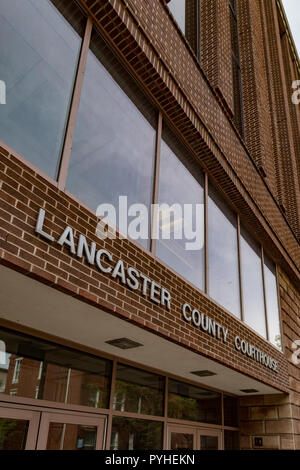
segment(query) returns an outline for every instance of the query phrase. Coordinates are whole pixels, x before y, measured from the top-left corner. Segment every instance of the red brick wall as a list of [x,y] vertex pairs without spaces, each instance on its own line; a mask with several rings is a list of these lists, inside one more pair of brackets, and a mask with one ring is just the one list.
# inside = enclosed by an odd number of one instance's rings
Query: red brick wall
[[268,94],[269,86],[267,76],[264,49],[262,46],[263,42],[263,30],[260,6],[260,0],[239,0],[238,5],[238,17],[242,79],[243,101],[243,105],[246,143],[251,155],[266,178],[265,180],[274,194],[276,194],[275,168],[273,150],[271,126],[271,113]]
[[234,113],[233,94],[232,62],[231,53],[231,39],[229,15],[229,4],[228,0],[217,0],[213,2],[207,1],[201,1],[201,26],[200,31],[201,37],[200,42],[201,60],[201,64],[211,84],[214,88],[218,96],[227,108],[231,117]]
[[274,155],[275,157],[276,181],[278,189],[277,196],[279,202],[282,206],[289,222],[299,240],[300,195],[299,180],[297,169],[295,149],[293,135],[293,127],[291,122],[291,118],[296,110],[292,111],[291,106],[292,88],[291,75],[287,73],[288,68],[283,65],[290,60],[287,55],[287,50],[282,47],[281,34],[283,30],[280,24],[281,22],[276,6],[276,0],[271,0],[267,2],[262,2],[261,7],[265,30],[266,54],[266,62],[268,69],[269,88],[271,107],[271,114],[273,122],[273,142],[275,149]]

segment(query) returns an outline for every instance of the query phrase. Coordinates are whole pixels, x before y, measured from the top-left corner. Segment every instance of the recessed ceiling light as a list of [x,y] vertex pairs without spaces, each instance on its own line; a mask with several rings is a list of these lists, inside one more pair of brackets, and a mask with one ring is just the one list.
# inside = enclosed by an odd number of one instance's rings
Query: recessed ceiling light
[[196,375],[200,377],[206,377],[213,376],[217,375],[217,374],[211,371],[207,370],[201,370],[199,371],[192,371],[191,374]]
[[254,393],[258,393],[258,390],[254,389],[242,389],[244,390],[239,390],[242,392],[247,394]]
[[106,342],[106,343],[124,350],[127,349],[137,348],[138,347],[143,346],[143,344],[136,342],[127,338],[117,338],[119,339],[115,339],[107,341]]

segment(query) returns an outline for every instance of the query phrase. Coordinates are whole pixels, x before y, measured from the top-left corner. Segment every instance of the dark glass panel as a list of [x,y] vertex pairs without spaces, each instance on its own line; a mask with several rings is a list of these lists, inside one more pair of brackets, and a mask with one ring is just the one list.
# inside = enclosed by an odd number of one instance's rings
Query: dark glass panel
[[113,407],[115,410],[122,411],[160,416],[163,415],[164,397],[164,388],[165,378],[161,376],[142,370],[130,367],[122,364],[118,364],[115,388],[115,393]]
[[193,436],[192,434],[180,433],[176,433],[172,432],[171,435],[171,450],[193,450]]
[[23,420],[12,419],[0,418],[0,450],[24,450],[25,448],[28,429],[29,425],[29,421]]
[[200,436],[200,450],[218,450],[219,446],[218,441],[218,437],[216,436]]
[[96,446],[97,427],[84,425],[71,424],[57,423],[53,422],[49,424],[48,438],[46,450],[95,450]]
[[119,417],[113,417],[112,425],[111,444],[111,450],[161,450],[163,447],[163,423],[151,421]]
[[232,52],[237,60],[238,58],[239,60],[239,43],[238,32],[237,19],[236,14],[231,11],[230,18],[231,41]]
[[240,450],[240,439],[239,432],[237,431],[224,430],[224,450]]
[[218,393],[171,379],[169,379],[168,386],[168,416],[171,418],[194,421],[213,424],[221,424],[221,395]]
[[235,397],[224,396],[224,425],[227,426],[234,427],[238,427],[239,425],[239,406],[238,399],[234,398]]
[[[6,363],[1,369],[2,393],[29,398],[35,398],[58,402],[69,403],[98,408],[108,408],[111,377],[111,361],[87,355],[83,353],[22,335],[11,333],[0,329],[0,339],[6,344]],[[16,375],[16,363],[20,365]]]

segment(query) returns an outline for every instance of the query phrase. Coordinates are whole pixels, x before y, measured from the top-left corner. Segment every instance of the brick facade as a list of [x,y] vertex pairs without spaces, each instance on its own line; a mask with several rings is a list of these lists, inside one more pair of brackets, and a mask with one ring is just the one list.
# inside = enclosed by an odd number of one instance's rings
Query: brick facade
[[[242,223],[263,245],[266,251],[278,265],[282,324],[285,350],[283,354],[150,254],[129,240],[108,240],[100,242],[95,233],[97,219],[94,213],[38,171],[7,147],[0,148],[0,262],[69,295],[89,303],[184,347],[281,390],[285,395],[246,397],[241,400],[241,449],[254,448],[254,437],[263,437],[263,448],[300,449],[300,368],[292,363],[292,342],[300,337],[299,287],[300,283],[299,214],[299,137],[300,107],[290,104],[289,81],[299,78],[299,71],[287,36],[280,38],[280,16],[276,0],[238,0],[238,8],[245,133],[244,142],[232,122],[233,107],[229,12],[227,0],[202,1],[200,62],[179,30],[163,0],[80,0],[80,4],[92,18],[103,35],[189,149],[199,168],[204,168],[223,196],[239,215]],[[39,207],[46,210],[45,228],[56,240],[68,224],[74,229],[76,242],[80,233],[109,251],[115,260],[122,258],[126,267],[132,266],[169,290],[172,297],[172,310],[168,311],[105,275],[82,259],[78,259],[66,249],[35,235],[35,228]],[[226,345],[185,322],[182,317],[181,307],[186,301],[229,329],[229,339]],[[235,334],[244,338],[278,361],[279,369],[278,375],[236,351],[233,341]]]

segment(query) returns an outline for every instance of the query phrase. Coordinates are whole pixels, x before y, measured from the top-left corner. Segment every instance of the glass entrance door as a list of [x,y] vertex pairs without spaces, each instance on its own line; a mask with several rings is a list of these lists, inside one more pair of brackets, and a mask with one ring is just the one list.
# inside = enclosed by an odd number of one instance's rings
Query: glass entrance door
[[196,448],[197,436],[196,429],[185,426],[169,425],[168,428],[168,446],[169,450],[192,450]]
[[56,450],[102,450],[104,437],[105,417],[99,416],[92,416],[85,414],[77,414],[53,413],[43,412],[42,415],[40,428],[37,445],[37,449]]
[[170,450],[217,450],[221,449],[221,431],[213,429],[200,428],[196,427],[186,426],[180,426],[173,424],[168,424],[168,439],[167,448]]
[[221,431],[201,428],[197,432],[198,436],[197,437],[198,442],[197,443],[197,449],[204,450],[220,450],[221,448]]
[[103,446],[105,419],[105,416],[92,416],[94,415],[71,413],[73,414],[59,413],[44,413],[42,415],[40,428],[37,445],[37,449],[56,450],[102,450]]
[[0,450],[34,450],[36,445],[36,441],[38,430],[40,416],[39,412],[29,410],[17,409],[0,406]]
[[10,407],[0,406],[0,450],[32,450],[36,449],[43,450],[102,450],[104,443],[104,436],[106,417],[101,415],[85,413],[69,412],[60,412],[60,410],[56,410],[52,412],[44,411],[33,411],[30,409],[17,409]]

